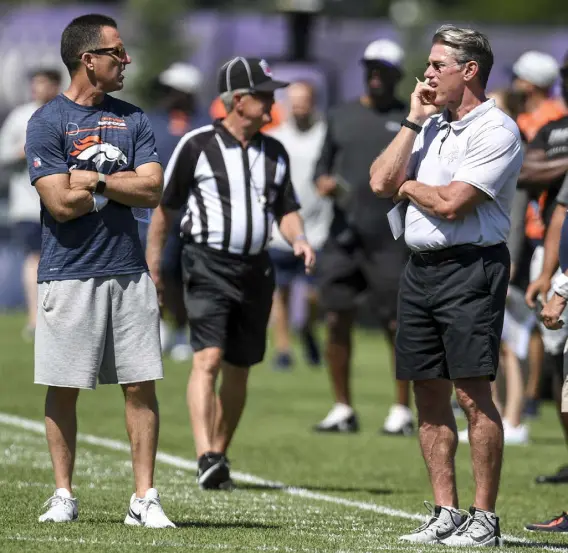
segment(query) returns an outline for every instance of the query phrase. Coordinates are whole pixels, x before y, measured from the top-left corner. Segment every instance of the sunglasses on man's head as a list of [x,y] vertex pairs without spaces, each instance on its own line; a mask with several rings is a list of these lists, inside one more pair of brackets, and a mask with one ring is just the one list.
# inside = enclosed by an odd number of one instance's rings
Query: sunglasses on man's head
[[120,60],[125,60],[127,56],[126,51],[124,47],[109,47],[103,48],[89,50],[84,53],[88,53],[98,55],[109,55],[116,58]]

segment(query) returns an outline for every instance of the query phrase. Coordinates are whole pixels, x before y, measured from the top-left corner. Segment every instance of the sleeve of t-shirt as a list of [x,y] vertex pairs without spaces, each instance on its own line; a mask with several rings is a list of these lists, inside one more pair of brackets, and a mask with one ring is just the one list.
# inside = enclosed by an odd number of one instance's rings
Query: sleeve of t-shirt
[[566,173],[563,183],[556,197],[556,202],[561,205],[568,206],[568,173]]
[[162,197],[161,204],[167,208],[179,210],[187,202],[191,188],[194,184],[196,163],[200,153],[191,139],[186,139],[182,138],[176,147],[167,165],[164,176],[164,189]]
[[55,174],[67,174],[69,171],[63,147],[63,138],[54,126],[42,117],[34,115],[30,120],[27,127],[25,149],[31,184],[34,185],[39,178]]
[[281,178],[282,181],[278,188],[278,194],[273,206],[273,211],[274,215],[278,220],[290,213],[300,209],[300,205],[298,200],[291,180],[289,159],[287,154],[285,151],[279,156],[277,166],[275,178],[277,183]]
[[155,162],[161,163],[156,149],[154,133],[150,122],[145,113],[141,113],[140,116],[135,143],[134,162],[134,169],[146,163]]
[[492,199],[496,198],[501,188],[506,183],[506,177],[514,171],[519,171],[522,164],[522,145],[520,139],[513,132],[502,126],[496,127],[487,127],[474,134],[470,139],[464,159],[454,175],[453,180],[468,183],[484,192]]
[[529,142],[528,147],[527,145],[528,150],[545,150],[547,146],[547,140],[548,132],[547,125],[546,125],[540,129],[535,136],[532,141]]
[[320,155],[316,164],[313,178],[314,182],[321,176],[331,174],[337,150],[337,146],[333,137],[333,129],[332,118],[330,117],[327,127],[325,136]]

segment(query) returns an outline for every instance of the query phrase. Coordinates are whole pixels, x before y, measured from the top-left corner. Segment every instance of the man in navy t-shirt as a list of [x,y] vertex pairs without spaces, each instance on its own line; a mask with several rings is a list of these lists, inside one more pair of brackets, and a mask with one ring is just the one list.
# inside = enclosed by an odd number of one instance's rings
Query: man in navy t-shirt
[[163,175],[149,121],[139,108],[106,94],[123,88],[123,72],[131,60],[125,50],[114,20],[106,16],[91,14],[74,19],[63,32],[61,43],[62,58],[71,75],[70,88],[34,113],[28,125],[26,149],[30,178],[41,198],[42,244],[38,278],[38,316],[35,340],[35,382],[48,386],[45,409],[47,438],[55,473],[56,491],[40,521],[67,522],[79,517],[71,485],[76,439],[76,402],[80,389],[94,389],[97,383],[121,383],[126,401],[126,422],[132,446],[136,492],[132,495],[125,524],[158,528],[174,526],[163,512],[157,491],[153,487],[153,472],[158,431],[158,411],[154,380],[163,378],[158,326],[159,312],[156,290],[149,276],[138,234],[136,217],[159,204],[163,183]]

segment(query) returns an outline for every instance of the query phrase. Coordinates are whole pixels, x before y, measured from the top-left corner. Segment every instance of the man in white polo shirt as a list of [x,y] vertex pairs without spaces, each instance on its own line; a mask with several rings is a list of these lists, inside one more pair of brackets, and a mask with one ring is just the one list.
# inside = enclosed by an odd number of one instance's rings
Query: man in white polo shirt
[[[505,243],[509,231],[511,206],[523,158],[519,129],[513,121],[485,97],[485,89],[494,58],[487,38],[477,31],[446,25],[435,32],[425,74],[426,82],[418,83],[411,97],[410,113],[396,137],[371,167],[371,187],[377,194],[408,203],[405,220],[405,240],[412,253],[400,282],[396,346],[397,378],[414,381],[421,449],[430,475],[435,501],[430,520],[414,532],[402,537],[404,541],[462,546],[501,545],[501,535],[495,507],[501,471],[503,440],[502,422],[491,397],[490,383],[496,376],[510,266],[509,253]],[[458,441],[455,421],[450,402],[453,389],[467,417],[476,490],[473,505],[465,517],[459,509],[454,462]]]

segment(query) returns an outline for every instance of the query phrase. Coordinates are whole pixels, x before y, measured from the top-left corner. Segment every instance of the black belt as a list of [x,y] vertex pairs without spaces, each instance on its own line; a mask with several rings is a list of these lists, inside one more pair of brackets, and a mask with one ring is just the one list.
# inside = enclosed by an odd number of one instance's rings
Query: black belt
[[463,244],[437,250],[417,251],[412,251],[411,256],[420,260],[426,263],[436,263],[465,256],[467,255],[474,254],[478,255],[481,251],[491,248],[500,248],[504,246],[504,242],[489,246],[479,246],[471,244]]

